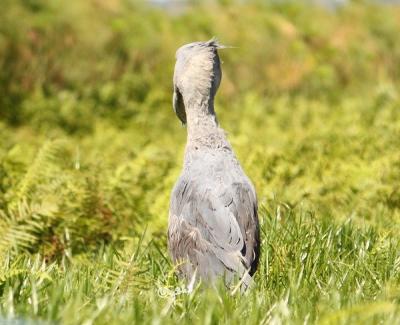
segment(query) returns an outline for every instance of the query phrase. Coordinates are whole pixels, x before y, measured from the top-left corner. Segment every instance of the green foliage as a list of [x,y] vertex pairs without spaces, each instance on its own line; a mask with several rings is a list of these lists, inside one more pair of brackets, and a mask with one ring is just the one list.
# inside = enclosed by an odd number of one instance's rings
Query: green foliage
[[245,318],[247,323],[317,323],[330,324],[345,323],[373,324],[379,322],[396,323],[400,320],[399,297],[400,264],[399,256],[400,244],[398,239],[387,235],[382,236],[372,228],[361,229],[354,226],[350,220],[341,225],[335,225],[328,219],[320,220],[308,212],[269,201],[266,208],[261,208],[263,241],[263,253],[256,279],[257,285],[246,296],[230,295],[223,287],[215,289],[199,287],[190,294],[172,293],[182,284],[177,283],[162,249],[153,240],[146,244],[127,236],[117,250],[114,245],[100,246],[96,253],[64,259],[62,263],[47,263],[41,255],[21,256],[17,259],[7,261],[0,275],[1,303],[3,313],[6,317],[29,315],[36,318],[68,324],[123,324],[159,322],[164,323],[188,322],[241,324]]
[[[171,13],[137,2],[121,0],[87,1],[3,0],[0,21],[0,263],[0,313],[5,319],[49,321],[63,324],[200,323],[253,323],[392,324],[400,322],[400,155],[400,105],[399,90],[400,42],[400,9],[356,2],[332,11],[295,2],[231,1],[190,2],[182,11]],[[214,37],[236,48],[221,51],[224,74],[216,105],[218,116],[244,168],[254,183],[258,192],[263,239],[261,261],[254,288],[246,296],[230,295],[224,288],[210,289],[200,287],[190,294],[171,294],[179,285],[166,252],[166,235],[169,193],[180,171],[186,132],[172,112],[171,89],[175,49],[186,42]]]

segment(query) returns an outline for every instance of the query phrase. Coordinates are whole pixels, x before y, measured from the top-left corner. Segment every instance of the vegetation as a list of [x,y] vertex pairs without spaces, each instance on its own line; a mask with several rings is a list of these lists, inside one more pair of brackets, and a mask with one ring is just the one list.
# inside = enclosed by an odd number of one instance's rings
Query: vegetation
[[[394,324],[400,322],[400,47],[400,7],[376,6],[359,0],[333,10],[293,2],[233,1],[194,2],[173,13],[138,2],[119,0],[64,1],[28,0],[3,0],[0,15],[0,315],[0,322],[59,324],[206,323],[249,323]],[[186,133],[171,109],[174,51],[182,44],[196,40],[206,40],[216,35],[222,43],[236,47],[221,51],[224,75],[215,106],[221,123],[226,130],[238,156],[258,191],[262,232],[262,256],[255,286],[247,295],[231,294],[221,287],[215,289],[199,287],[191,294],[182,293],[165,248],[169,193],[180,171]]]

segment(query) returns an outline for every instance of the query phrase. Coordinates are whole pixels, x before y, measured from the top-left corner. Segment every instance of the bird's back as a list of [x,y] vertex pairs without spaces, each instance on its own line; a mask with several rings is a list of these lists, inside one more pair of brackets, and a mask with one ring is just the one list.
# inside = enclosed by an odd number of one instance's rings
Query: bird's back
[[259,253],[259,233],[256,195],[252,184],[242,170],[229,145],[225,147],[209,148],[189,147],[186,152],[184,169],[173,190],[171,197],[169,229],[169,249],[175,263],[180,264],[179,271],[186,279],[191,279],[195,273],[204,281],[211,281],[220,276],[225,276],[229,283],[235,276],[239,278],[244,277],[244,283],[248,285],[257,266]]

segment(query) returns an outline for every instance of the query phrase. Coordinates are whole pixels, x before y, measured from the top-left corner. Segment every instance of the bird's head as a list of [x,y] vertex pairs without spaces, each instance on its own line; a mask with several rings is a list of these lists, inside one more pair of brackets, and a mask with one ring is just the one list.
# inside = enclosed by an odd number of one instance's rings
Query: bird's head
[[220,62],[217,50],[225,47],[219,44],[216,39],[212,39],[206,42],[196,42],[187,44],[179,48],[176,53],[176,61],[174,75],[174,89],[173,104],[175,112],[184,125],[186,122],[186,115],[185,106],[200,105],[204,102],[212,101],[219,87],[222,75],[220,66]]

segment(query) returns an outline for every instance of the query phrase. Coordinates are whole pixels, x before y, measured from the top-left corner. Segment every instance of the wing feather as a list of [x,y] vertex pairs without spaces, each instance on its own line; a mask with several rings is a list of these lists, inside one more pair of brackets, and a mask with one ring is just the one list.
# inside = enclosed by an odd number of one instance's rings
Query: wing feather
[[195,271],[202,277],[211,279],[224,274],[230,279],[237,274],[241,277],[248,269],[252,275],[258,261],[258,252],[259,229],[257,215],[257,202],[251,183],[235,183],[224,186],[205,186],[203,182],[198,182],[181,177],[176,184],[172,194],[171,201],[169,227],[169,250],[175,262],[186,261],[185,267],[181,268],[181,272],[189,279]]

